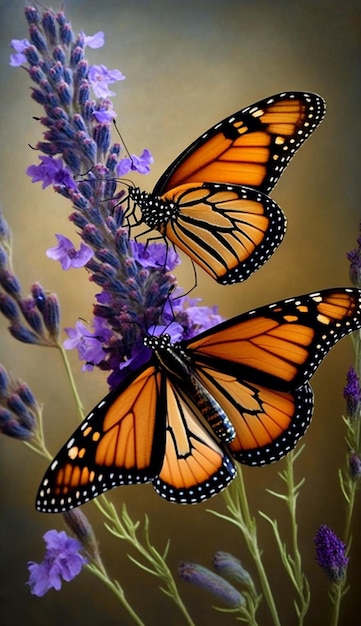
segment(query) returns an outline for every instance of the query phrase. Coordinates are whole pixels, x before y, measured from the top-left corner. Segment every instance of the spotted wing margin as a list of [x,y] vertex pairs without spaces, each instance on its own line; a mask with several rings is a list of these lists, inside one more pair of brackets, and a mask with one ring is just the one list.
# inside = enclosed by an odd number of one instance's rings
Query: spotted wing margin
[[172,163],[161,177],[154,188],[154,194],[159,195],[184,183],[199,182],[213,182],[243,185],[268,193],[272,190],[289,162],[298,149],[319,125],[325,115],[325,104],[322,98],[316,94],[305,92],[284,92],[262,100],[241,110],[217,124],[206,132],[181,153]]
[[312,416],[313,406],[313,396],[312,391],[308,383],[293,391],[288,392],[271,389],[254,382],[250,382],[233,374],[228,374],[206,366],[196,370],[202,383],[223,408],[235,429],[236,435],[232,442],[227,445],[227,449],[237,461],[250,465],[261,465],[270,463],[278,460],[292,450],[308,428]]
[[286,220],[280,207],[267,196],[257,191],[242,186],[205,183],[197,185],[192,184],[179,187],[166,193],[162,198],[175,204],[177,208],[175,219],[169,219],[162,231],[176,246],[185,252],[213,278],[224,284],[243,281],[266,262],[282,241],[286,228]]
[[159,400],[164,390],[164,378],[154,365],[148,363],[115,388],[87,417],[54,459],[42,480],[36,499],[36,510],[50,513],[65,511],[85,503],[115,486],[149,482],[159,473],[162,463],[165,446],[165,408]]
[[283,391],[293,390],[302,385],[312,376],[323,359],[332,347],[345,335],[361,327],[361,289],[335,288],[311,294],[307,294],[268,305],[231,319],[206,331],[195,338],[181,344],[182,348],[192,357],[194,369],[199,370],[206,364],[221,372],[233,374],[248,381]]
[[184,392],[174,386],[167,378],[166,386],[167,421],[166,428],[166,443],[164,460],[160,473],[153,482],[156,492],[164,498],[172,502],[188,504],[197,503],[209,498],[223,490],[236,475],[236,471],[233,463],[223,448],[202,423],[203,421],[201,414]]

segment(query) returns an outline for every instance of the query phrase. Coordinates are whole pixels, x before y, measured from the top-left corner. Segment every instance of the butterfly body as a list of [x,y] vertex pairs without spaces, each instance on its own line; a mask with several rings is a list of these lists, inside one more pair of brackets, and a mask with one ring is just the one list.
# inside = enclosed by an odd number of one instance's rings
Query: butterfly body
[[346,334],[361,328],[361,289],[335,288],[278,302],[232,318],[190,339],[173,344],[168,337],[149,337],[144,340],[150,354],[146,362],[133,372],[129,367],[129,377],[107,395],[87,417],[60,451],[45,474],[37,495],[36,508],[44,512],[61,512],[82,504],[115,486],[151,482],[159,495],[171,502],[184,503],[200,502],[223,490],[236,475],[235,460],[250,465],[263,465],[278,460],[294,447],[309,425],[313,409],[313,394],[308,382],[329,350]]
[[325,112],[325,103],[319,95],[305,92],[284,92],[253,104],[224,119],[206,132],[182,152],[167,169],[156,184],[152,193],[147,194],[134,187],[129,190],[130,199],[139,206],[143,220],[149,228],[157,230],[191,258],[219,283],[229,284],[245,280],[268,260],[282,241],[286,228],[286,221],[281,208],[266,195],[271,191],[294,154],[321,122]]

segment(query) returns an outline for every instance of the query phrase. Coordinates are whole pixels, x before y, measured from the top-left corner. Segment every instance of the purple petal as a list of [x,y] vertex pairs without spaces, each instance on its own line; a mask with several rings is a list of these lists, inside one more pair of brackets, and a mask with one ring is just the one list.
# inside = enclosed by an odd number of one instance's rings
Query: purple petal
[[84,47],[88,46],[93,49],[101,48],[104,44],[105,37],[104,36],[104,32],[102,31],[98,31],[98,32],[91,36],[87,36],[84,32],[82,32],[83,38],[84,36]]

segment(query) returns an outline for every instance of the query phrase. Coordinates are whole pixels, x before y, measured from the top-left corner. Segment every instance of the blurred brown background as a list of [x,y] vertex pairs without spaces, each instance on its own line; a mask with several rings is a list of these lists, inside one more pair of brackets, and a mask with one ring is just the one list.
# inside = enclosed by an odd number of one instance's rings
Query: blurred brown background
[[[87,50],[89,61],[120,69],[128,79],[115,85],[118,124],[131,152],[139,154],[147,146],[156,159],[150,176],[135,181],[150,190],[167,165],[186,146],[211,125],[231,113],[259,99],[283,90],[308,90],[320,93],[328,104],[326,120],[293,161],[272,194],[288,216],[288,234],[279,251],[245,284],[226,288],[218,286],[199,271],[197,294],[208,305],[218,303],[225,318],[274,300],[327,287],[349,284],[345,252],[355,246],[361,213],[359,204],[360,104],[359,74],[361,9],[359,0],[332,1],[260,0],[101,0],[68,0],[65,9],[76,31],[83,29],[88,35],[102,29],[106,34],[106,48],[97,51]],[[9,39],[27,37],[21,1],[1,1],[1,91],[2,99],[0,151],[1,203],[14,234],[14,264],[26,292],[35,279],[61,297],[64,327],[74,325],[77,318],[90,318],[93,289],[82,271],[61,272],[60,265],[46,258],[45,249],[55,244],[54,233],[63,233],[77,240],[67,218],[71,206],[49,189],[43,191],[24,174],[27,166],[37,161],[37,155],[27,147],[39,141],[41,128],[31,117],[42,113],[29,97],[29,82],[25,71],[8,67]],[[62,529],[61,519],[34,512],[34,496],[46,465],[20,442],[0,438],[1,515],[0,520],[1,553],[0,620],[4,626],[47,625],[127,626],[132,623],[110,592],[86,572],[58,593],[51,591],[42,600],[30,595],[26,562],[43,560],[42,533],[51,528]],[[305,569],[312,586],[313,601],[306,625],[328,625],[327,579],[314,562],[313,535],[321,523],[326,523],[342,536],[345,506],[338,483],[338,469],[345,460],[342,393],[346,371],[353,357],[349,338],[336,347],[314,377],[315,414],[297,470],[307,478],[299,500],[299,525]],[[182,507],[163,502],[149,485],[117,489],[110,495],[117,505],[125,501],[134,520],[150,515],[152,540],[160,550],[170,537],[169,565],[174,573],[180,560],[192,560],[208,566],[215,550],[231,551],[254,573],[250,557],[236,528],[209,515],[207,507],[225,512],[222,495],[198,507]],[[6,322],[0,320],[1,361],[17,376],[27,381],[45,407],[45,423],[48,447],[55,453],[76,425],[76,412],[58,353],[17,343],[7,335]],[[181,616],[151,578],[127,560],[128,547],[109,536],[92,504],[85,509],[94,524],[108,571],[124,585],[128,597],[148,626],[184,624]],[[264,520],[259,520],[260,542],[284,626],[297,624],[292,605],[292,590],[282,568],[271,531]],[[280,520],[280,528],[287,538],[288,520],[285,508],[264,491],[279,488],[278,466],[245,470],[252,512],[262,510]],[[350,570],[351,589],[344,602],[340,624],[354,626],[360,623],[360,506],[354,518],[354,537]],[[195,623],[213,626],[234,624],[234,617],[212,611],[213,598],[180,581],[179,588]],[[71,356],[79,389],[87,410],[107,391],[102,374],[82,374],[75,354]],[[179,271],[179,283],[189,289],[190,267],[185,260]],[[272,623],[266,610],[259,611],[259,623],[264,626]]]

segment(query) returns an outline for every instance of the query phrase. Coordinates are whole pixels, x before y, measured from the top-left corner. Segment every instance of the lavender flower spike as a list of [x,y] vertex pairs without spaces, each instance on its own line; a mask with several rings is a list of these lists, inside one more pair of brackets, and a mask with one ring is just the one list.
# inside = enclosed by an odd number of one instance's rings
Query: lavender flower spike
[[343,579],[345,575],[347,565],[349,560],[346,554],[346,546],[327,525],[322,525],[317,532],[315,536],[314,541],[316,552],[316,561],[320,566],[328,575],[331,581],[335,583],[340,583]]
[[205,590],[213,594],[217,599],[230,608],[239,608],[245,605],[245,597],[229,583],[227,581],[210,570],[200,565],[192,563],[181,563],[178,570],[180,576],[184,581],[193,583]]
[[344,388],[343,395],[346,401],[346,408],[348,417],[352,418],[357,417],[361,406],[361,387],[359,378],[357,373],[351,365],[347,373],[347,382]]

